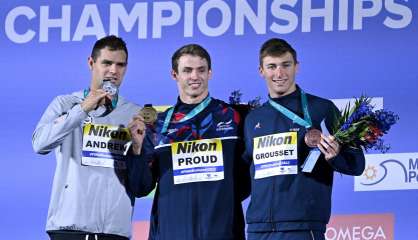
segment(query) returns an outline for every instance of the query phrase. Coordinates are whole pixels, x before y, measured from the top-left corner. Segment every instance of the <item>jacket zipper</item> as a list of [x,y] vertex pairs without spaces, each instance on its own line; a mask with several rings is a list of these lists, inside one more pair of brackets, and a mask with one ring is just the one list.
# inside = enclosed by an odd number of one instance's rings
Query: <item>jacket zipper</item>
[[270,221],[272,225],[272,229],[273,233],[275,230],[276,232],[275,225],[273,222],[273,213],[274,201],[275,185],[275,179],[273,176],[272,181],[273,181],[272,188],[271,206],[270,209]]
[[312,237],[312,240],[316,240],[315,239],[312,229],[310,232]]

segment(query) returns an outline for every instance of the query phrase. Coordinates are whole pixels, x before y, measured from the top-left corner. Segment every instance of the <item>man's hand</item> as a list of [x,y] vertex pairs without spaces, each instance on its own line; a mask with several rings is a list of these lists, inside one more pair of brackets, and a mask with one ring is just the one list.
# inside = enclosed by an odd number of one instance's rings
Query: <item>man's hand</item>
[[110,99],[110,95],[103,90],[102,89],[99,89],[95,90],[90,90],[89,94],[88,95],[81,104],[82,109],[87,113],[91,111],[104,104],[106,98]]
[[128,123],[128,128],[132,138],[132,148],[133,152],[135,155],[139,155],[141,151],[143,141],[145,137],[146,131],[146,125],[145,125],[143,117],[138,114],[133,117],[133,118],[129,124]]
[[334,136],[330,135],[331,136],[326,136],[322,134],[321,135],[321,140],[319,144],[317,145],[321,152],[324,154],[325,158],[327,161],[333,158],[339,154],[341,148],[340,144],[336,140]]

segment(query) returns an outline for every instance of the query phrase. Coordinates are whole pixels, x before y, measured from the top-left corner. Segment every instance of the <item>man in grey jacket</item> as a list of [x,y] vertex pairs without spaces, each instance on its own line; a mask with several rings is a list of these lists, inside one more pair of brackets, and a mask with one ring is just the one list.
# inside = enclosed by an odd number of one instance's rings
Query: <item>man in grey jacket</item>
[[125,156],[130,143],[130,136],[127,131],[128,123],[139,110],[138,106],[125,100],[118,93],[127,67],[128,53],[125,42],[116,36],[108,36],[97,41],[88,60],[88,65],[91,72],[91,80],[89,88],[67,95],[57,96],[49,105],[38,124],[34,132],[32,142],[35,153],[46,154],[54,150],[56,155],[56,169],[53,183],[46,228],[48,234],[52,240],[79,239],[110,240],[129,239],[131,235],[131,219],[134,203],[134,198],[125,184],[126,174]]

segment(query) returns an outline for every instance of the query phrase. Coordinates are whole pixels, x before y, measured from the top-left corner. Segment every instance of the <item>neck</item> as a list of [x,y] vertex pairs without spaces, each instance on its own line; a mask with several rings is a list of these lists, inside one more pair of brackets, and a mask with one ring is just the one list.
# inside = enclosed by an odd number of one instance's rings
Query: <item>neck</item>
[[90,90],[96,90],[100,88],[100,84],[99,86],[92,78],[90,85]]
[[188,96],[184,94],[180,94],[180,99],[183,103],[190,104],[196,104],[201,102],[208,96],[208,92],[205,92],[198,96]]
[[297,90],[296,85],[293,85],[292,87],[287,90],[289,91],[283,92],[269,92],[271,98],[278,98],[283,97],[289,95],[293,93]]

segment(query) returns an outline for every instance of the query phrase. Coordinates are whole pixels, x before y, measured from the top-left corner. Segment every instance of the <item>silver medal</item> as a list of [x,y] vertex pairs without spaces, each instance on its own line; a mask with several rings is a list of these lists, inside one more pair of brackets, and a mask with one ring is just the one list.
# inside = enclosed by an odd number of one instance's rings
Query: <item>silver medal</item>
[[112,96],[116,94],[117,94],[118,90],[118,87],[109,80],[104,80],[103,82],[102,89],[110,95],[112,95]]

